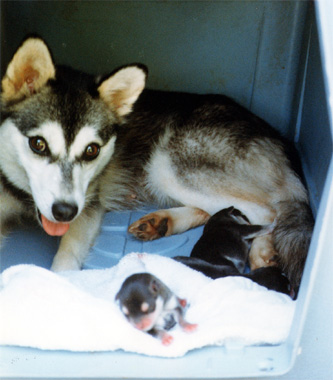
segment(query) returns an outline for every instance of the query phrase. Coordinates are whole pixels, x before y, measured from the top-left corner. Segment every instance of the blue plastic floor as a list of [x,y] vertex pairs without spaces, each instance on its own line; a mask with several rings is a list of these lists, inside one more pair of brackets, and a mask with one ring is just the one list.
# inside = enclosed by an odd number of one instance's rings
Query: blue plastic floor
[[[204,227],[199,227],[178,235],[171,236],[148,242],[143,242],[136,239],[127,232],[128,226],[151,210],[146,209],[142,211],[126,212],[109,212],[105,217],[101,232],[84,265],[84,269],[96,269],[107,268],[116,265],[123,256],[132,252],[144,252],[158,254],[170,257],[181,255],[189,255],[194,245],[201,235]],[[57,249],[60,239],[46,235],[40,227],[36,225],[30,226],[23,226],[15,230],[6,238],[5,243],[0,253],[0,272],[13,265],[20,264],[34,264],[46,268],[50,268],[52,261]]]

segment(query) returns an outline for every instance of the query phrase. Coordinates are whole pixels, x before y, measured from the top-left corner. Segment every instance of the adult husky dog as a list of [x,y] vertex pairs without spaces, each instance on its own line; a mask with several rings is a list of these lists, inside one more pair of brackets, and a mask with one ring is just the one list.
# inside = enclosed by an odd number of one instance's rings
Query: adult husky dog
[[105,211],[135,208],[146,203],[156,204],[165,209],[149,214],[129,227],[129,231],[138,238],[147,240],[178,233],[206,222],[210,215],[225,207],[234,206],[247,216],[251,223],[266,224],[276,221],[276,226],[272,234],[256,238],[253,242],[250,254],[251,269],[279,262],[295,286],[299,284],[312,231],[312,220],[305,188],[291,167],[286,148],[277,133],[263,121],[225,96],[213,95],[199,95],[145,90],[146,70],[144,66],[132,65],[121,68],[104,78],[97,78],[66,67],[55,66],[48,48],[44,41],[38,38],[27,38],[20,47],[9,64],[2,82],[0,144],[1,195],[0,202],[1,230],[4,234],[9,222],[24,215],[36,217],[48,234],[63,236],[51,269],[56,271],[80,268],[98,232]]

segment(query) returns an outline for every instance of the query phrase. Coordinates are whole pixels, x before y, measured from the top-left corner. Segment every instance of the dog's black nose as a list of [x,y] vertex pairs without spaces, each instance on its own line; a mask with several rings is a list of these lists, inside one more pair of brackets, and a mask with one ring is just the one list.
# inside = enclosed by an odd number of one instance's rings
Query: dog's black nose
[[78,208],[76,204],[71,204],[63,202],[58,202],[60,203],[54,203],[52,207],[52,212],[55,219],[60,222],[68,222],[72,220],[76,215],[78,211]]

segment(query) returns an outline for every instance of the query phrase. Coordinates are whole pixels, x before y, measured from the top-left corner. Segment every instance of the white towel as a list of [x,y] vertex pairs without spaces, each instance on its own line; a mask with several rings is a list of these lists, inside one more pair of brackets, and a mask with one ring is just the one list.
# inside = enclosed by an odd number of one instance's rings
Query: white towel
[[[23,346],[52,350],[89,351],[110,351],[119,349],[153,356],[178,357],[193,349],[209,345],[222,345],[227,342],[235,342],[246,345],[265,344],[279,344],[286,340],[291,326],[295,304],[287,295],[268,290],[246,278],[238,277],[230,277],[213,280],[169,258],[156,255],[132,253],[126,256],[114,267],[103,270],[88,270],[77,272],[65,272],[57,274],[36,266],[28,265],[20,265],[9,268],[0,276],[0,344]],[[183,332],[178,325],[170,332],[175,339],[170,346],[165,346],[157,339],[131,326],[124,317],[114,299],[123,282],[130,274],[150,271],[180,297],[186,299],[189,305],[185,318],[190,322],[199,324],[197,330],[190,333]]]

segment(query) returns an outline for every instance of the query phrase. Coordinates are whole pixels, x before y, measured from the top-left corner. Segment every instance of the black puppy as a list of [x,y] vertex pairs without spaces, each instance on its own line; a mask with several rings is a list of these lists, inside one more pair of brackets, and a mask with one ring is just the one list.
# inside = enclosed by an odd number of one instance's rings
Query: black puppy
[[295,294],[286,275],[282,272],[280,268],[273,266],[268,267],[264,267],[256,269],[247,274],[243,274],[240,276],[248,278],[260,285],[264,286],[269,289],[289,295],[291,298],[295,299]]
[[247,217],[238,210],[233,207],[229,207],[220,211],[212,216],[204,227],[203,234],[199,240],[195,245],[191,253],[191,258],[199,258],[212,264],[221,265],[226,265],[235,266],[241,274],[243,273],[248,259],[250,244],[250,240],[258,236],[265,235],[272,232],[274,227],[274,223],[270,225],[251,225]]
[[204,229],[203,234],[192,250],[190,257],[180,256],[174,257],[175,260],[184,264],[200,272],[213,279],[229,276],[240,276],[248,278],[261,285],[269,289],[278,291],[290,295],[293,294],[288,280],[279,268],[275,267],[259,268],[247,274],[243,274],[247,262],[251,239],[258,236],[271,233],[274,227],[274,223],[266,226],[256,225],[251,225],[247,217],[238,210],[233,207],[229,207],[220,211],[212,216],[208,221]]
[[178,322],[182,329],[187,332],[195,331],[197,325],[186,322],[183,316],[186,304],[186,300],[178,298],[164,283],[154,276],[148,273],[140,273],[129,276],[124,282],[121,288],[116,296],[116,300],[119,301],[120,308],[123,313],[131,324],[139,330],[147,332],[161,340],[164,345],[168,345],[173,342],[173,337],[167,333]]
[[288,278],[283,273],[280,268],[271,266],[269,267],[264,267],[256,269],[246,274],[242,274],[232,265],[216,265],[197,258],[179,256],[174,258],[175,260],[184,264],[195,270],[199,271],[208,277],[215,279],[230,276],[236,276],[248,278],[257,283],[269,289],[289,295],[293,298],[295,297],[294,291],[291,288]]
[[213,279],[234,275],[240,275],[239,271],[231,261],[227,260],[224,265],[212,264],[202,259],[194,257],[177,256],[172,258],[173,259],[186,265],[191,268],[200,272]]

